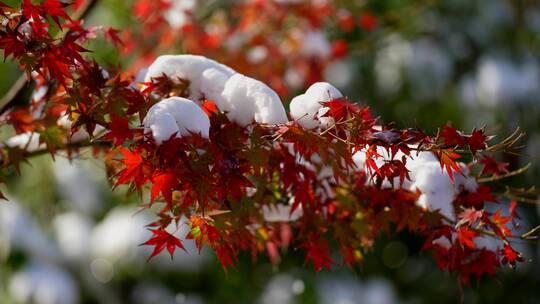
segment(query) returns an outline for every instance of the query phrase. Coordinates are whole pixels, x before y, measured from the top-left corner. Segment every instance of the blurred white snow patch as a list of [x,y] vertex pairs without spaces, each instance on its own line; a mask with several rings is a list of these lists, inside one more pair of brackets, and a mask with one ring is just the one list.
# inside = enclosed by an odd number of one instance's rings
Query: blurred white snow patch
[[1,233],[9,242],[11,248],[22,250],[27,254],[37,259],[52,261],[58,261],[61,255],[44,233],[43,230],[25,210],[21,208],[20,204],[11,198],[8,198],[9,202],[4,202],[0,204],[0,229]]
[[438,96],[451,79],[453,71],[450,55],[431,39],[424,38],[414,41],[412,44],[411,54],[408,58],[406,65],[407,76],[412,87],[412,91],[417,99],[428,99]]
[[175,134],[177,137],[188,136],[193,133],[198,134],[205,138],[209,137],[210,122],[208,117],[198,105],[192,101],[181,97],[173,97],[163,100],[153,105],[149,110],[143,122],[145,128],[145,132],[152,133],[154,139],[158,145],[169,139]]
[[82,212],[86,214],[93,214],[101,209],[102,205],[100,198],[100,192],[97,183],[106,179],[105,173],[94,165],[89,161],[77,160],[70,160],[66,158],[58,157],[53,165],[53,170],[58,186],[57,188],[64,200],[74,209]]
[[297,69],[293,67],[289,67],[286,71],[284,76],[285,82],[289,88],[296,89],[300,88],[304,83],[304,77]]
[[90,248],[88,240],[89,240],[91,235],[93,226],[91,220],[85,216],[81,214],[73,212],[66,213],[60,214],[54,218],[53,223],[55,234],[57,240],[60,248],[67,258],[75,260],[82,260],[87,257]]
[[317,82],[309,87],[304,94],[299,95],[292,99],[290,106],[290,111],[292,118],[296,120],[302,127],[309,129],[320,127],[329,127],[333,122],[332,118],[323,116],[328,110],[329,108],[323,106],[324,102],[343,97],[341,92],[331,84],[324,82]]
[[302,47],[302,53],[306,56],[310,57],[314,57],[322,59],[327,58],[331,55],[331,45],[329,41],[324,32],[316,30],[313,30],[305,32],[302,41],[303,42]]
[[364,296],[365,300],[365,303],[380,304],[388,304],[397,303],[395,293],[390,282],[386,280],[382,279],[371,279],[366,285],[365,289],[366,291]]
[[487,2],[481,1],[476,2],[470,2],[477,6],[473,8],[475,18],[469,18],[466,23],[464,28],[476,43],[483,45],[480,47],[486,47],[490,44],[495,44],[497,39],[497,34],[511,27],[514,21],[514,17],[512,5],[506,1],[491,1]]
[[257,45],[259,46],[255,46],[248,51],[247,56],[247,60],[252,63],[259,63],[266,59],[268,55],[268,50],[265,46],[261,45]]
[[131,296],[133,303],[141,304],[152,303],[175,304],[176,302],[175,295],[169,290],[164,286],[153,283],[139,283],[133,290]]
[[469,76],[463,79],[461,85],[461,98],[465,104],[472,105],[478,104],[493,107],[499,105],[519,103],[530,99],[540,93],[540,88],[537,83],[540,83],[540,69],[538,65],[538,61],[531,56],[529,56],[517,61],[513,61],[507,58],[501,57],[485,57],[480,60],[475,76]]
[[163,15],[165,19],[173,29],[178,29],[185,25],[189,20],[189,13],[195,8],[197,1],[195,0],[171,0],[166,2],[169,6]]
[[295,297],[299,294],[297,285],[296,291],[294,287],[298,280],[292,276],[287,274],[280,274],[273,277],[267,284],[262,294],[259,299],[258,303],[263,304],[288,304],[297,303]]
[[238,32],[234,32],[224,41],[223,45],[225,49],[229,51],[234,52],[238,51],[246,42],[249,38],[249,36]]
[[98,258],[93,260],[90,264],[90,271],[94,278],[101,283],[107,283],[113,279],[114,275],[114,267],[108,260],[100,258]]
[[412,56],[412,48],[409,42],[398,35],[391,35],[383,41],[383,44],[377,53],[375,59],[375,74],[377,86],[378,89],[381,94],[390,95],[397,93],[403,84],[403,80],[402,73],[405,66]]
[[155,303],[166,304],[203,304],[204,302],[198,295],[192,294],[186,294],[180,293],[176,294],[172,293],[169,289],[163,286],[153,282],[142,282],[137,285],[133,290],[131,295],[132,303],[139,304]]
[[328,82],[333,84],[338,87],[342,88],[346,87],[350,84],[352,77],[352,68],[351,70],[352,62],[345,60],[337,60],[339,61],[334,61],[327,65],[324,71],[324,79]]
[[226,112],[229,119],[236,122],[241,125],[245,126],[253,122],[269,124],[277,124],[284,123],[288,121],[286,113],[278,94],[265,84],[259,81],[241,74],[234,74],[226,83],[221,96],[223,101],[216,103],[220,110]]
[[46,147],[45,143],[39,143],[40,137],[39,133],[33,132],[25,132],[11,137],[4,142],[4,145],[11,148],[18,148],[30,152],[45,148]]
[[205,303],[203,299],[198,295],[194,294],[190,294],[178,293],[175,297],[176,304],[203,304]]
[[382,94],[391,95],[399,91],[406,79],[412,87],[412,91],[415,95],[417,99],[428,99],[434,97],[442,91],[451,79],[453,71],[450,54],[444,50],[433,40],[426,38],[419,39],[411,42],[404,40],[400,35],[391,35],[385,39],[375,58],[375,73],[378,91]]
[[11,279],[9,287],[9,291],[16,300],[22,303],[49,304],[73,304],[79,302],[79,292],[73,278],[66,272],[61,269],[50,265],[33,263],[26,266],[21,270],[15,273]]
[[372,279],[364,283],[358,280],[352,278],[336,277],[327,277],[318,281],[318,289],[319,303],[324,304],[354,304],[358,303],[381,304],[393,304],[398,302],[395,292],[391,284],[386,279]]
[[150,233],[145,229],[145,225],[151,222],[151,218],[148,214],[143,212],[137,213],[137,209],[124,207],[117,207],[109,212],[103,220],[99,224],[94,227],[90,240],[92,256],[96,258],[102,258],[109,261],[113,265],[118,264],[128,264],[136,262],[142,262],[147,255],[151,252],[146,246],[138,246],[151,237]]

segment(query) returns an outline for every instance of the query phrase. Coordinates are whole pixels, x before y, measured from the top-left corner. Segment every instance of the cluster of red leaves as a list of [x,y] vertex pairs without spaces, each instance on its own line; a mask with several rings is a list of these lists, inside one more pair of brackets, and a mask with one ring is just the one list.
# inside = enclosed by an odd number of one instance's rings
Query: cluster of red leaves
[[466,135],[452,127],[447,125],[444,125],[439,135],[443,140],[445,145],[453,146],[457,146],[461,148],[466,148],[467,144],[473,156],[478,151],[484,149],[486,146],[486,142],[488,138],[485,134],[484,129],[476,130],[478,129],[473,129],[471,135]]
[[[196,13],[197,7],[207,6],[206,0],[198,1],[194,10],[183,11],[166,0],[136,0],[133,8],[134,14],[139,19],[141,27],[133,29],[125,38],[129,46],[125,51],[138,51],[141,55],[140,67],[147,65],[158,53],[179,45],[188,53],[202,55],[212,58],[232,67],[239,72],[260,80],[266,83],[282,96],[286,96],[289,92],[302,88],[322,79],[324,70],[330,63],[344,57],[348,52],[348,42],[343,37],[355,37],[359,32],[368,34],[378,27],[378,17],[363,7],[357,18],[348,6],[357,11],[359,7],[352,4],[344,4],[337,1],[293,1],[289,2],[267,1],[247,1],[237,4],[215,9],[210,16],[198,17]],[[307,34],[322,31],[330,27],[335,34],[328,38],[329,47],[324,56],[309,53],[306,49],[319,48],[320,41],[308,42],[313,39]],[[177,15],[184,14],[185,21],[181,27],[177,28],[168,23],[165,17],[166,12],[176,10]],[[288,83],[286,75],[293,75],[298,83]],[[141,35],[149,44],[140,42]],[[256,59],[254,53],[259,53],[262,58]]]
[[[264,251],[275,264],[290,246],[302,249],[317,271],[337,263],[330,256],[330,248],[337,247],[342,254],[344,263],[351,265],[360,261],[363,254],[373,248],[374,241],[382,233],[390,234],[405,229],[424,237],[440,268],[459,273],[462,283],[485,274],[492,275],[500,264],[514,265],[523,259],[510,245],[511,230],[509,226],[516,217],[514,204],[508,218],[499,211],[492,213],[485,210],[485,202],[497,200],[495,190],[483,185],[473,193],[462,190],[454,204],[458,216],[455,222],[416,206],[417,194],[392,184],[397,177],[401,185],[410,176],[405,163],[412,155],[411,149],[431,151],[439,156],[441,166],[451,176],[461,170],[456,161],[466,154],[463,148],[469,147],[471,157],[483,153],[487,138],[482,130],[473,130],[469,136],[445,125],[438,136],[432,137],[417,129],[400,130],[374,119],[369,110],[341,98],[325,103],[329,110],[326,115],[334,119],[335,124],[323,132],[303,129],[296,121],[277,126],[253,124],[247,128],[233,123],[208,100],[202,103],[211,123],[209,140],[196,136],[173,137],[159,145],[140,126],[149,107],[163,98],[186,94],[190,82],[179,79],[157,78],[143,88],[121,73],[106,72],[97,64],[81,55],[86,51],[79,43],[92,35],[80,23],[70,20],[55,0],[36,5],[26,0],[20,9],[21,14],[7,14],[11,9],[2,4],[2,15],[9,20],[2,28],[0,47],[36,77],[47,93],[26,107],[9,112],[6,119],[18,132],[38,131],[50,152],[60,149],[76,152],[77,148],[62,140],[53,140],[46,133],[62,115],[68,115],[72,134],[84,129],[92,143],[109,143],[101,148],[116,186],[128,185],[133,192],[151,191],[148,207],[163,199],[157,220],[150,225],[154,237],[143,244],[154,246],[153,256],[166,249],[172,255],[177,248],[184,249],[181,240],[166,230],[173,223],[179,223],[186,219],[191,230],[187,238],[194,239],[199,249],[206,244],[215,251],[224,268],[234,265],[236,256],[242,251],[250,251],[254,258]],[[239,27],[245,31],[253,21],[260,22],[258,12],[270,2],[253,1],[242,6]],[[301,211],[302,215],[295,221],[272,222],[265,220],[264,208],[280,206],[290,206],[290,214]],[[506,165],[483,155],[473,166],[482,166],[482,174],[498,174],[506,169]],[[491,235],[505,245],[497,251],[476,248],[474,239],[483,234]],[[299,6],[290,9],[308,19],[312,25],[320,24],[325,18]],[[365,151],[367,172],[356,168],[352,155],[359,150]],[[53,38],[46,29],[52,26],[47,17],[67,32],[59,39]],[[13,148],[3,147],[3,170],[17,164],[9,153]],[[381,159],[377,148],[384,148],[391,157],[378,166],[376,161]],[[138,15],[155,14],[154,10],[139,3]],[[278,26],[285,13],[276,6]],[[364,20],[364,27],[371,27],[372,21]],[[400,159],[395,157],[399,151],[405,156]],[[394,187],[382,186],[388,180]],[[441,246],[441,237],[448,241]],[[94,134],[98,128],[104,131]]]

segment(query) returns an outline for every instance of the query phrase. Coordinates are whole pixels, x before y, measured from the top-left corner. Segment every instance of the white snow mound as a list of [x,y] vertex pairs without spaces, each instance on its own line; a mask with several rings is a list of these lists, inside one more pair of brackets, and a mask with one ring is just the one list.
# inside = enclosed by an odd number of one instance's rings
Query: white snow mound
[[226,113],[229,119],[243,126],[253,123],[278,124],[288,122],[287,116],[278,94],[265,84],[259,81],[237,73],[232,69],[215,61],[202,56],[188,55],[166,55],[157,58],[155,62],[149,67],[145,80],[147,82],[164,75],[170,78],[181,78],[190,81],[188,98],[196,102],[206,99],[214,101],[219,110]]
[[222,93],[222,103],[217,105],[222,111],[226,112],[230,120],[234,121],[243,126],[247,125],[254,121],[258,123],[273,124],[287,123],[287,116],[278,94],[265,84],[257,80],[245,76],[241,74],[235,74],[228,80]]
[[[150,82],[153,78],[157,78],[165,75],[171,79],[180,78],[185,79],[190,81],[189,92],[189,99],[197,101],[207,96],[201,88],[206,88],[220,85],[224,87],[224,83],[228,78],[236,73],[233,69],[203,56],[191,55],[164,55],[157,58],[149,68],[145,78],[145,82]],[[212,83],[218,78],[211,78],[203,77],[203,73],[208,69],[213,69],[223,74],[220,79],[223,83]]]
[[325,82],[317,82],[309,87],[305,93],[293,98],[290,105],[290,112],[293,119],[297,120],[300,125],[308,129],[313,129],[319,127],[327,127],[333,123],[333,119],[328,117],[322,117],[329,109],[322,104],[331,100],[343,97],[342,93],[336,88],[330,84]]
[[192,101],[181,97],[172,97],[164,100],[157,103],[150,108],[143,122],[146,132],[151,132],[156,143],[159,144],[171,138],[174,134],[178,137],[191,135],[193,133],[197,133],[206,139],[209,136],[210,122],[208,117],[200,107]]

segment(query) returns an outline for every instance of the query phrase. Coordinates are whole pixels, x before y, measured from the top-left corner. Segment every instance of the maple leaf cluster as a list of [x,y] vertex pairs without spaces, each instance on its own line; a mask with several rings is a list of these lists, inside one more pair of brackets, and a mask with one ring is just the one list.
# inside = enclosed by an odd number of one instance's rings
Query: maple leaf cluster
[[[508,217],[502,214],[502,206],[494,212],[486,210],[486,203],[500,201],[504,195],[487,183],[474,187],[456,187],[457,196],[449,205],[453,219],[418,203],[421,191],[403,187],[413,173],[408,164],[421,152],[437,158],[441,168],[457,184],[458,177],[467,175],[472,180],[503,175],[508,167],[490,154],[484,128],[465,134],[445,125],[437,136],[431,136],[419,129],[399,129],[374,117],[368,108],[359,106],[345,98],[335,98],[323,104],[328,110],[321,116],[334,122],[324,128],[308,129],[295,120],[276,125],[251,122],[247,127],[234,122],[211,100],[199,100],[210,123],[209,136],[194,133],[170,138],[158,143],[142,124],[151,106],[171,96],[187,97],[190,86],[189,80],[163,76],[146,83],[135,81],[133,76],[114,69],[107,70],[86,57],[82,44],[93,35],[77,21],[71,20],[60,1],[48,0],[39,5],[25,0],[20,8],[2,7],[1,15],[7,20],[2,27],[0,45],[6,57],[12,58],[36,80],[36,89],[45,91],[25,106],[15,107],[2,116],[2,123],[12,125],[18,135],[37,134],[40,145],[31,150],[28,145],[2,145],[2,171],[11,170],[43,146],[53,154],[58,150],[66,150],[74,156],[82,146],[93,146],[95,155],[105,160],[114,187],[127,186],[132,192],[151,192],[145,208],[158,208],[157,220],[149,225],[154,237],[143,244],[155,247],[151,257],[166,249],[172,255],[177,248],[184,249],[181,239],[166,229],[186,217],[190,230],[188,238],[194,239],[200,250],[205,244],[215,251],[225,270],[234,265],[237,254],[246,251],[256,258],[265,253],[274,264],[292,247],[303,250],[306,260],[313,262],[315,270],[329,269],[339,260],[331,256],[331,248],[338,248],[344,264],[354,265],[361,261],[363,255],[373,249],[375,240],[381,235],[407,230],[423,238],[426,250],[431,250],[439,267],[457,273],[461,282],[468,283],[472,277],[495,274],[497,267],[508,264],[513,267],[524,258],[511,246],[512,227],[518,217],[513,203]],[[264,1],[254,1],[243,5],[239,26],[246,31],[261,6],[272,5]],[[159,1],[139,1],[138,15],[154,19],[152,5],[164,5]],[[304,5],[292,10],[318,25],[325,17],[305,11]],[[60,38],[51,36],[49,29],[56,25],[63,34]],[[363,18],[362,23],[367,29],[376,26],[374,19]],[[365,157],[363,170],[355,157],[360,151]],[[495,246],[480,245],[480,238],[490,238]],[[116,41],[117,31],[105,31],[111,41]],[[269,216],[277,210],[285,211],[278,216]],[[466,166],[457,160],[472,159]],[[282,19],[285,12],[278,10],[276,16]],[[468,172],[478,172],[478,178],[473,176]]]

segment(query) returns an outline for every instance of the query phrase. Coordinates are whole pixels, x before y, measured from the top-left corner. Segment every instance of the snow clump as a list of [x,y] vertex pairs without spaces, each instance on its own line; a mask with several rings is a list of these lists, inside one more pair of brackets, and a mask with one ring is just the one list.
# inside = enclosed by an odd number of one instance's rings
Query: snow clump
[[253,122],[268,124],[278,124],[288,122],[287,116],[278,94],[265,84],[259,81],[237,73],[232,69],[222,64],[202,56],[188,55],[166,55],[158,58],[149,68],[144,81],[149,82],[164,75],[170,78],[181,78],[189,81],[189,99],[198,102],[205,99],[215,102],[220,111],[225,112],[229,119],[243,126],[247,126]]
[[152,133],[154,140],[159,144],[171,138],[174,134],[178,137],[191,135],[193,133],[197,133],[206,139],[209,136],[210,122],[208,117],[200,107],[192,101],[181,97],[173,97],[163,100],[157,103],[150,108],[143,122],[145,128],[148,133]]
[[245,76],[241,74],[236,74],[228,80],[222,93],[222,101],[216,105],[223,111],[226,112],[229,119],[243,126],[250,124],[253,120],[259,123],[274,124],[286,123],[288,120],[280,99],[276,92],[262,82]]
[[319,127],[328,127],[333,123],[333,119],[329,117],[323,117],[330,108],[322,106],[324,103],[338,98],[342,98],[343,94],[336,88],[330,84],[325,82],[317,82],[309,87],[305,93],[293,98],[290,105],[290,110],[292,118],[296,120],[303,128],[312,129]]

